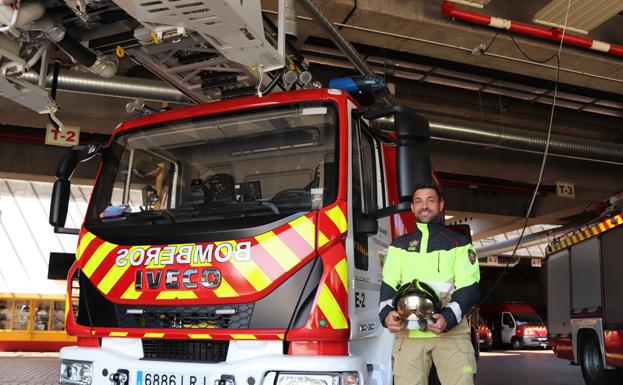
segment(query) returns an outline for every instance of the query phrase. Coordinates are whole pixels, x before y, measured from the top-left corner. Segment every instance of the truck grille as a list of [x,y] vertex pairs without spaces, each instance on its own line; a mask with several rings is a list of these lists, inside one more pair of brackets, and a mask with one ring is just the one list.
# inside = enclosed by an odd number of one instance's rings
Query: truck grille
[[137,306],[117,305],[117,315],[120,327],[139,328],[189,329],[202,329],[223,328],[246,329],[249,325],[253,309],[253,303],[248,304],[193,306]]
[[195,362],[218,363],[226,360],[229,345],[229,341],[198,341],[176,340],[142,340],[143,347],[144,359],[149,360],[194,361]]

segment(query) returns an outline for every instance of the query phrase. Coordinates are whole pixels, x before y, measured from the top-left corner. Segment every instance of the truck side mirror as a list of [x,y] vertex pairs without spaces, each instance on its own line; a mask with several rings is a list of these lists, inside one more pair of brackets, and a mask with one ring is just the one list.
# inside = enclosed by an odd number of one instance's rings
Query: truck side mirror
[[79,152],[82,151],[75,148],[84,146],[73,146],[69,152],[63,157],[57,168],[56,175],[59,180],[69,180],[73,174],[79,160]]
[[424,117],[409,109],[403,109],[395,113],[395,123],[397,142],[397,152],[396,163],[399,200],[403,202],[411,201],[411,194],[416,185],[424,183],[430,183],[432,180],[430,156],[428,148],[428,141],[430,138],[430,127],[428,122]]
[[378,222],[376,218],[362,214],[358,214],[355,219],[355,226],[354,226],[356,234],[375,235],[378,231]]
[[[393,106],[377,109],[361,108],[358,113],[366,119],[374,121],[379,137],[385,139],[389,138],[380,132],[384,130],[393,130],[396,134],[395,143],[397,147],[396,164],[398,195],[400,202],[411,202],[411,193],[416,185],[432,182],[431,162],[428,147],[428,142],[430,138],[430,126],[428,120],[411,109],[403,106]],[[387,118],[393,114],[393,119]]]
[[70,181],[66,179],[58,179],[53,186],[50,208],[49,221],[50,225],[57,227],[64,227],[66,220],[68,210],[68,206],[70,194]]
[[68,206],[70,194],[70,179],[73,174],[78,163],[89,160],[98,154],[102,152],[103,148],[100,143],[92,143],[88,145],[81,145],[73,146],[69,152],[65,154],[58,167],[56,172],[57,180],[54,184],[52,194],[50,206],[49,224],[55,227],[64,227],[66,220],[68,210]]

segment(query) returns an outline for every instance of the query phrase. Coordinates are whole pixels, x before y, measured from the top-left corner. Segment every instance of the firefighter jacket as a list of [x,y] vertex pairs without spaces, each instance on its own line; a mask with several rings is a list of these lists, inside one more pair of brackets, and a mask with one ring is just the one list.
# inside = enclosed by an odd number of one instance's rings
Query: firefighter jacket
[[[464,235],[451,230],[441,223],[418,223],[416,230],[394,240],[389,247],[383,268],[383,280],[380,299],[379,316],[383,324],[388,313],[393,310],[392,301],[399,287],[416,279],[425,283],[435,290],[442,303],[442,313],[447,323],[445,335],[468,332],[468,327],[463,318],[478,301],[480,296],[478,284],[480,277],[479,267],[475,249]],[[425,332],[416,329],[403,332],[411,338],[437,337],[437,335],[429,331]]]

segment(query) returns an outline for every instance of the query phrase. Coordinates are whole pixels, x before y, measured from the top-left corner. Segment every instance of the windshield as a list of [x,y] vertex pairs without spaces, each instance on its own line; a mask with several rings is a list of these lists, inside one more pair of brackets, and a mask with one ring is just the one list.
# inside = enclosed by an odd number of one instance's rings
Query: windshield
[[301,212],[305,212],[322,207],[335,199],[337,187],[335,160],[337,113],[333,103],[309,102],[239,113],[231,113],[215,118],[198,118],[135,130],[119,136],[113,144],[104,164],[87,222],[92,226],[118,227],[196,222],[211,223],[210,230],[224,230],[262,225]]
[[535,325],[541,325],[544,323],[543,322],[539,316],[535,313],[513,313],[513,315],[518,325],[528,325],[526,324]]

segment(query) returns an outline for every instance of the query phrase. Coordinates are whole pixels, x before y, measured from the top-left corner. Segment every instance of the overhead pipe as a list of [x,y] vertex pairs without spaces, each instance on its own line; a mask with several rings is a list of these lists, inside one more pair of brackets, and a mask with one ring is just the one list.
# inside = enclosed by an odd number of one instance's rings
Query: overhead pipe
[[[61,70],[58,77],[58,89],[67,91],[116,97],[141,98],[146,100],[171,102],[178,103],[194,103],[178,90],[158,80],[141,79],[116,76],[109,78],[104,78],[83,72]],[[34,84],[38,84],[39,79],[39,75],[33,72],[28,72],[18,77]],[[45,82],[45,86],[49,88],[52,84],[52,75],[46,77]]]
[[[468,142],[489,147],[497,147],[540,154],[544,152],[547,141],[547,133],[530,131],[506,126],[502,127],[484,123],[432,116],[426,116],[430,119],[431,137],[443,140],[449,140],[463,143]],[[549,154],[555,156],[623,165],[623,145],[595,140],[552,134],[550,137]]]
[[[477,122],[442,117],[425,114],[421,114],[428,119],[431,131],[431,138],[434,139],[485,146],[503,148],[511,150],[542,154],[545,148],[547,138],[545,133],[524,130],[507,126],[501,127],[494,125]],[[583,139],[562,135],[552,134],[550,138],[549,155],[554,156],[614,164],[623,165],[623,145],[587,139]],[[393,117],[377,119],[373,124],[376,128],[383,130],[393,130]]]
[[505,29],[517,33],[529,36],[557,42],[563,41],[563,43],[583,48],[610,54],[619,57],[623,57],[623,46],[586,38],[568,33],[563,34],[561,29],[555,28],[546,28],[507,19],[499,18],[459,9],[455,8],[454,3],[447,1],[443,1],[441,5],[441,11],[446,15],[453,18],[467,22],[491,27],[499,29]]

